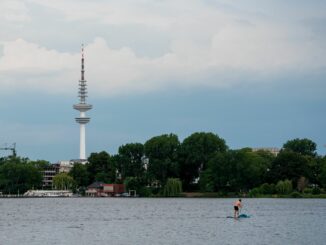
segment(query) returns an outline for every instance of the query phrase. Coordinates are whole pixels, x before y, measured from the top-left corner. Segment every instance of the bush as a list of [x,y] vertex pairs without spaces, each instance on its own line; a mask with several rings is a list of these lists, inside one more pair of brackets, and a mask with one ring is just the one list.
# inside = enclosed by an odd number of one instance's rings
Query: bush
[[270,188],[271,194],[276,194],[276,185],[272,183],[271,185],[270,183]]
[[152,189],[148,187],[141,187],[139,190],[139,192],[137,194],[142,197],[148,197],[152,196]]
[[314,195],[318,195],[322,192],[321,191],[319,187],[314,187],[312,190],[312,194]]
[[264,194],[270,194],[270,188],[269,184],[265,183],[261,185],[260,188],[259,187],[261,193]]
[[253,188],[253,189],[249,191],[248,195],[250,196],[248,197],[258,197],[261,193],[261,191],[259,187],[255,187],[257,188]]
[[313,189],[311,188],[305,188],[303,191],[304,194],[312,194]]
[[180,196],[180,195],[182,191],[182,185],[181,181],[177,178],[169,178],[167,181],[166,185],[164,187],[163,191],[163,195],[167,197],[171,197]]
[[124,182],[125,186],[126,186],[126,190],[139,190],[142,186],[139,179],[135,177],[127,177]]
[[295,191],[291,193],[290,196],[290,197],[295,198],[301,198],[302,196],[299,192]]
[[259,188],[262,194],[274,194],[275,192],[275,184],[269,184],[265,183],[261,185],[260,188]]
[[279,181],[276,186],[276,189],[279,194],[287,194],[291,193],[293,189],[292,184],[293,183],[289,180],[285,180],[283,181]]
[[151,188],[147,188],[144,183],[142,179],[135,177],[127,177],[124,182],[125,186],[126,186],[126,190],[127,192],[130,190],[135,190],[138,195],[142,197],[147,197],[152,195],[152,190]]

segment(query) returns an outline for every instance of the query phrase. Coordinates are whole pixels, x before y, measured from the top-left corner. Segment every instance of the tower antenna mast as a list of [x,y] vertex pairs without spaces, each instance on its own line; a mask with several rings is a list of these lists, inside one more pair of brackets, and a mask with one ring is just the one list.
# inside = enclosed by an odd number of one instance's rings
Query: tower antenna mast
[[76,122],[80,125],[80,151],[79,158],[81,162],[86,162],[86,129],[85,125],[90,121],[90,117],[86,117],[86,111],[90,110],[92,109],[92,105],[86,103],[87,95],[87,82],[85,79],[84,55],[84,46],[82,43],[81,54],[81,78],[79,81],[79,92],[78,90],[79,103],[74,105],[73,106],[74,109],[79,111],[80,112],[80,116],[75,118]]

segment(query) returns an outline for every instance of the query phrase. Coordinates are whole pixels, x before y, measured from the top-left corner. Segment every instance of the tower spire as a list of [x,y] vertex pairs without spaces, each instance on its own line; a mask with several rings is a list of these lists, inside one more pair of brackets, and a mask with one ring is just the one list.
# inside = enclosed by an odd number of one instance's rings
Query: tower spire
[[80,158],[81,162],[85,162],[86,160],[86,144],[85,140],[86,136],[85,129],[85,125],[90,121],[90,117],[86,117],[86,111],[92,109],[92,105],[86,103],[87,91],[87,86],[86,82],[84,75],[85,75],[84,62],[84,46],[82,43],[81,56],[81,78],[79,81],[79,89],[78,96],[80,100],[78,104],[73,105],[74,109],[79,111],[80,112],[80,116],[76,118],[76,122],[80,124]]
[[82,104],[86,104],[87,91],[86,82],[84,75],[85,75],[84,58],[84,46],[82,43],[81,56],[81,80],[79,82],[79,93],[80,103]]
[[84,79],[84,72],[85,74],[84,65],[84,44],[82,44],[81,51],[82,58],[81,59],[81,81],[85,80]]

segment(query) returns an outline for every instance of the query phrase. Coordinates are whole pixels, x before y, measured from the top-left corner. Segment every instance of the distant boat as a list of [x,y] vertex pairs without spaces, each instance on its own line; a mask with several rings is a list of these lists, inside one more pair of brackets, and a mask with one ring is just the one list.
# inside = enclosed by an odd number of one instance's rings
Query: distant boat
[[72,197],[73,195],[72,191],[68,190],[27,190],[29,191],[25,192],[23,196],[26,197]]

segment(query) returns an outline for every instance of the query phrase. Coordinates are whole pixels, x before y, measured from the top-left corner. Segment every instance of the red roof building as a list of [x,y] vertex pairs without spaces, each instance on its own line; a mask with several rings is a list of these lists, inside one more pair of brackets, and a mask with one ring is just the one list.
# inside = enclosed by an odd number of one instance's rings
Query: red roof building
[[87,196],[98,197],[103,197],[114,196],[119,195],[125,192],[125,185],[123,184],[108,184],[101,182],[95,182],[93,183],[87,187],[86,194]]

